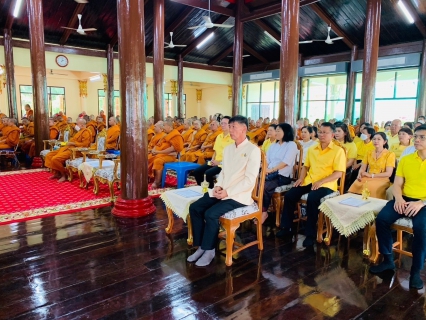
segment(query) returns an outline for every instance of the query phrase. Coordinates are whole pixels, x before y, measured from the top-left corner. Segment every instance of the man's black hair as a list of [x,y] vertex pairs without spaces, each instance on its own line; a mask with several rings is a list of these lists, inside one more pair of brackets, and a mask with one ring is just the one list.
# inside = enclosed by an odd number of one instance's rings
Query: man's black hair
[[422,130],[425,130],[426,132],[426,124],[422,124],[424,125],[419,126],[414,129],[414,133],[415,132]]
[[328,127],[333,131],[331,132],[335,132],[335,127],[332,123],[328,122],[324,122],[320,125],[324,127]]
[[249,128],[248,121],[249,120],[245,117],[240,115],[237,115],[233,117],[229,120],[229,124],[233,123],[234,122],[235,122],[246,125],[247,129]]

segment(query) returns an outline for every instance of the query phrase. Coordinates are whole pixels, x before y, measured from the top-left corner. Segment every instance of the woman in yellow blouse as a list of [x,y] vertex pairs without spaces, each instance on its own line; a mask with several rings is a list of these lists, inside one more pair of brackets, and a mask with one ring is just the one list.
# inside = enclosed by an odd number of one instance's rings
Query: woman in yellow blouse
[[356,144],[352,140],[352,138],[348,127],[345,123],[341,122],[337,122],[335,125],[336,130],[335,131],[335,139],[340,142],[342,146],[346,149],[347,155],[346,159],[347,159],[346,167],[345,190],[346,192],[350,185],[351,185],[351,181],[352,167],[356,162],[357,154],[357,148]]
[[265,140],[262,145],[261,148],[262,151],[266,154],[272,143],[274,143],[276,140],[276,136],[275,138],[276,132],[276,128],[277,126],[273,124],[270,124],[268,128]]
[[349,189],[349,192],[354,193],[361,194],[365,183],[370,192],[371,196],[377,198],[386,199],[386,189],[388,189],[390,185],[390,178],[395,167],[395,154],[386,149],[388,148],[387,142],[388,140],[386,134],[382,132],[378,132],[373,135],[372,141],[374,146],[374,150],[368,151],[364,158],[356,180]]
[[404,150],[409,146],[413,144],[411,140],[413,136],[413,133],[411,129],[403,127],[398,133],[399,143],[394,143],[394,144],[390,146],[390,151],[395,153],[396,158],[398,161],[400,157]]
[[355,142],[357,149],[357,156],[355,161],[352,167],[352,172],[350,184],[352,184],[357,178],[359,170],[361,166],[361,163],[365,156],[369,151],[374,150],[374,146],[371,140],[376,132],[372,127],[366,126],[361,130],[361,134],[358,142]]

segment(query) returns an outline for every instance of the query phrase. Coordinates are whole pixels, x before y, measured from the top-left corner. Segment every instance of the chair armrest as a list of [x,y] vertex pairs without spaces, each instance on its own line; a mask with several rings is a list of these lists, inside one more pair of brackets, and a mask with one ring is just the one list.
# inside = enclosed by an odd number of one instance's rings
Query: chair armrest
[[114,179],[118,179],[117,174],[118,167],[120,163],[120,159],[115,159],[111,160],[114,162],[114,170],[113,168]]

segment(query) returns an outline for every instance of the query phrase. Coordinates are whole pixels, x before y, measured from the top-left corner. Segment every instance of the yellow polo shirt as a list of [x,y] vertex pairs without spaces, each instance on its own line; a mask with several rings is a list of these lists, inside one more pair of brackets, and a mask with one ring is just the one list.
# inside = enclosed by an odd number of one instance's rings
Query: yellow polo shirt
[[218,161],[222,161],[223,157],[223,151],[225,147],[235,142],[234,141],[232,138],[231,139],[229,132],[228,135],[224,136],[224,133],[220,133],[216,138],[215,143],[213,149],[215,152],[215,160]]
[[368,151],[375,150],[375,148],[371,140],[369,143],[363,143],[365,142],[361,140],[361,142],[356,143],[357,151],[357,156],[356,160],[363,160]]
[[[308,168],[307,174],[303,183],[303,186],[309,185],[329,176],[335,171],[346,172],[346,160],[345,151],[340,147],[331,142],[323,151],[320,144],[313,146],[308,149],[307,155],[304,166]],[[329,182],[322,185],[322,186],[337,191],[337,178],[335,181]]]
[[270,139],[268,139],[270,138],[266,139],[263,143],[261,147],[261,149],[266,155],[266,153],[270,147],[272,143]]
[[347,158],[350,159],[356,159],[357,157],[357,147],[355,143],[353,142],[347,142],[342,145],[346,148],[347,152]]
[[394,144],[399,143],[399,137],[398,133],[393,136],[391,135],[390,131],[387,133],[386,133],[388,140],[388,145],[390,146]]
[[419,156],[417,150],[415,153],[402,157],[398,165],[396,173],[397,176],[404,178],[404,183],[402,193],[404,196],[412,198],[426,200],[426,160],[422,160]]
[[[400,160],[399,159],[404,151],[408,146],[401,145],[399,141],[398,143],[391,145],[390,146],[389,151],[393,152],[398,160]],[[414,144],[411,141],[410,146]]]

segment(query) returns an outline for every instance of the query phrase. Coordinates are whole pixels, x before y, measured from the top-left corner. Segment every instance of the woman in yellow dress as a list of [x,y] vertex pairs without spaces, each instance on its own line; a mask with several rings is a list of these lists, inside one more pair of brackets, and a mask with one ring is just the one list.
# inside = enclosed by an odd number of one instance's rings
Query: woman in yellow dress
[[374,150],[374,146],[372,142],[372,138],[376,132],[375,131],[372,127],[366,126],[361,130],[360,141],[358,142],[354,142],[356,143],[357,151],[357,157],[352,167],[351,181],[350,184],[352,184],[357,178],[359,170],[361,166],[361,163],[365,156],[369,151]]
[[348,126],[342,122],[337,122],[335,125],[335,139],[340,142],[341,145],[345,148],[347,153],[347,157],[345,185],[345,192],[349,188],[350,184],[350,179],[352,172],[352,166],[356,163],[357,153],[357,148],[356,144],[352,140]]
[[394,143],[394,144],[390,146],[390,151],[395,153],[396,158],[398,161],[400,157],[404,150],[409,146],[413,144],[412,141],[413,133],[411,129],[404,127],[400,129],[398,133],[399,143]]
[[364,158],[356,180],[349,189],[350,194],[351,193],[361,194],[365,184],[367,188],[368,188],[372,197],[383,199],[386,199],[386,191],[390,185],[390,178],[395,167],[395,153],[388,151],[388,139],[385,133],[381,132],[378,132],[373,135],[372,141],[375,149],[368,151]]

